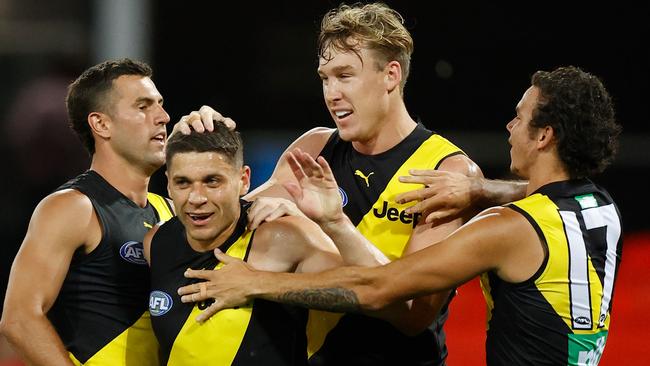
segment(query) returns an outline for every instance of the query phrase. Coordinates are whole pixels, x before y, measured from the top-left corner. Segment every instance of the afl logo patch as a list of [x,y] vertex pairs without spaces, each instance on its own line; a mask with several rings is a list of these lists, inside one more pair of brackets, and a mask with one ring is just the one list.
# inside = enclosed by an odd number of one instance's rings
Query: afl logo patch
[[147,264],[146,260],[144,256],[144,250],[142,242],[132,241],[128,241],[121,246],[120,251],[120,256],[125,260],[131,263],[142,265],[146,265]]
[[173,301],[170,295],[162,291],[155,290],[150,293],[149,309],[151,316],[160,316],[165,314],[171,309],[173,305]]
[[348,201],[348,197],[345,191],[340,187],[339,188],[339,192],[341,196],[342,200],[342,207],[344,207],[347,205]]

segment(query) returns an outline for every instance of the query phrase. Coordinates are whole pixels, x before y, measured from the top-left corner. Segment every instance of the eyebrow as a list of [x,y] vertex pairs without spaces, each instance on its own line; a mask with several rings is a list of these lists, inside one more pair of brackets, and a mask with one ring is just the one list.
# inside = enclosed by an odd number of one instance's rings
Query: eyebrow
[[[148,97],[138,97],[135,102],[135,104],[138,104],[143,102],[149,105],[153,104],[156,101],[152,98]],[[164,103],[164,99],[162,97],[158,99],[158,103],[162,105]]]
[[[331,69],[331,72],[334,73],[339,73],[353,69],[353,66],[351,65],[339,65],[341,66],[336,66]],[[319,67],[317,71],[319,75],[323,75],[325,74],[320,67]]]

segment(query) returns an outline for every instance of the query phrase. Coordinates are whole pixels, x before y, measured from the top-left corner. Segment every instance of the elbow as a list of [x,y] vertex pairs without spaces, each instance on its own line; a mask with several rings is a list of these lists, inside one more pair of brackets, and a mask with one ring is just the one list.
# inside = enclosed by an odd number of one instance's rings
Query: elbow
[[13,317],[5,311],[2,316],[0,320],[0,336],[5,337],[9,341],[15,338],[18,333],[18,321]]
[[26,312],[19,310],[11,310],[6,307],[3,311],[2,317],[0,320],[0,336],[3,336],[11,343],[19,339],[24,338],[25,333],[29,331],[34,326],[36,318],[31,316]]

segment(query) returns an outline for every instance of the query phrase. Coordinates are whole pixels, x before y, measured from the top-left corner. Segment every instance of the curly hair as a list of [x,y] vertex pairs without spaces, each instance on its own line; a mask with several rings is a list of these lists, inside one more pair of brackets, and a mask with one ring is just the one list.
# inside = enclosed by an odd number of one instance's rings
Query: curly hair
[[352,51],[359,55],[359,48],[363,47],[373,51],[376,58],[375,66],[379,71],[389,62],[394,60],[400,63],[402,70],[401,92],[403,92],[410,69],[410,60],[413,49],[413,40],[409,32],[403,25],[404,19],[398,12],[381,3],[362,4],[358,3],[351,6],[343,4],[325,14],[322,20],[318,43],[318,57],[328,61],[332,59],[328,52],[330,48],[340,52]]
[[74,82],[69,85],[66,103],[70,126],[75,132],[88,152],[92,155],[95,151],[94,139],[87,120],[89,114],[98,111],[107,112],[110,107],[109,103],[110,99],[108,94],[112,89],[113,81],[123,75],[134,75],[148,77],[152,77],[152,69],[146,63],[125,59],[106,61],[91,67],[83,72]]
[[531,83],[540,90],[540,96],[529,126],[539,128],[551,126],[557,139],[558,153],[572,178],[584,178],[601,172],[612,162],[618,147],[618,138],[622,127],[617,123],[611,97],[600,80],[595,76],[576,67],[570,66],[558,68],[550,72],[538,71],[532,76]]

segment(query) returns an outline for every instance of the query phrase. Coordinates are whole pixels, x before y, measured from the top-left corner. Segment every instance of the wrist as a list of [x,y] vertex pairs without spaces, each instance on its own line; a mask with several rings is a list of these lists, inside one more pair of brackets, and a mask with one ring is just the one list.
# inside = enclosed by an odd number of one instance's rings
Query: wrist
[[485,208],[493,205],[491,203],[493,198],[492,192],[488,186],[488,180],[483,177],[473,177],[470,188],[470,197],[471,205],[476,207]]
[[344,231],[348,230],[348,226],[351,225],[351,221],[349,219],[344,213],[332,219],[318,222],[318,223],[321,228],[327,235],[331,237],[335,235]]

